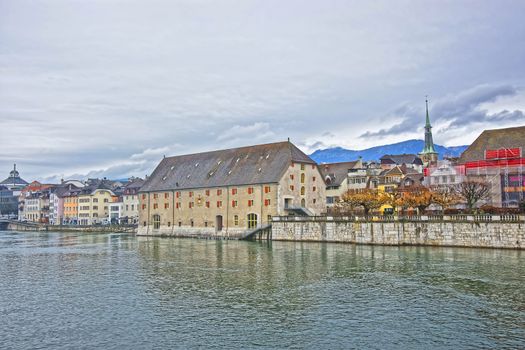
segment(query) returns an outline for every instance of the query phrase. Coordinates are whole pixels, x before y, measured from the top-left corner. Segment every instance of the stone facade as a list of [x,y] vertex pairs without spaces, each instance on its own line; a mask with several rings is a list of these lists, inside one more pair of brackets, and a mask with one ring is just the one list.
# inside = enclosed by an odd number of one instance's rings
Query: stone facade
[[207,236],[238,237],[257,228],[263,227],[271,223],[271,216],[293,213],[300,213],[304,215],[319,215],[325,211],[325,190],[323,180],[316,163],[289,142],[282,142],[206,153],[165,158],[145,183],[139,193],[139,216],[138,235]]
[[280,221],[279,218],[275,218],[272,224],[272,240],[310,241],[323,242],[340,242],[362,244],[395,245],[419,245],[473,247],[508,248],[521,249],[525,248],[525,215],[515,222],[479,222],[466,220],[462,221],[432,221],[424,222],[420,221],[406,222],[367,222],[348,220],[336,220],[329,218],[325,220],[308,221],[297,218],[293,220]]

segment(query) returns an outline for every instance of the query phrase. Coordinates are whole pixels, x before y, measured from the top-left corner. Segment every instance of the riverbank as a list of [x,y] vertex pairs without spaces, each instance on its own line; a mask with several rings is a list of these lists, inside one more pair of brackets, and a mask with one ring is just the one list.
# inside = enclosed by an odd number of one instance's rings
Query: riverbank
[[136,233],[138,227],[134,226],[108,225],[87,226],[69,225],[50,225],[38,223],[15,221],[10,221],[5,223],[5,229],[13,231],[45,231],[66,232],[107,233]]
[[491,248],[525,249],[525,216],[521,215],[494,216],[490,215],[478,216],[463,216],[424,216],[407,218],[381,217],[362,219],[354,217],[339,218],[327,217],[274,217],[272,224],[272,239],[280,241],[303,241],[348,243],[378,245],[397,245],[464,247]]

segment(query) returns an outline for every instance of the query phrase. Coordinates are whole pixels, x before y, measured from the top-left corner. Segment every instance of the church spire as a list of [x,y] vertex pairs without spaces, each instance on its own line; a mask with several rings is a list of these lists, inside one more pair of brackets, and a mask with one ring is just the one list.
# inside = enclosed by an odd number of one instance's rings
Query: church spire
[[427,97],[425,101],[426,103],[426,123],[425,128],[431,128],[429,115],[428,108],[428,100]]
[[435,149],[433,141],[432,130],[431,132],[432,127],[430,121],[429,113],[428,108],[428,97],[425,101],[426,105],[426,113],[425,134],[425,142],[424,147],[420,155],[423,161],[427,163],[433,162],[437,161],[438,155]]

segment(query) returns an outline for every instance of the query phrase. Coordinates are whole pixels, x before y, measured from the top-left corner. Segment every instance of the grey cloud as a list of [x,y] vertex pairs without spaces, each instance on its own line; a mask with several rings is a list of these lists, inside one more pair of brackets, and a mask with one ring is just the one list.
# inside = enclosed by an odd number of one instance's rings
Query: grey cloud
[[[97,174],[138,175],[151,171],[161,156],[282,140],[288,137],[303,147],[368,142],[380,143],[422,126],[422,105],[413,102],[430,89],[434,96],[446,96],[432,101],[432,119],[441,127],[462,127],[460,118],[474,123],[476,106],[499,96],[511,96],[515,86],[524,86],[525,47],[514,43],[525,42],[525,23],[521,18],[525,5],[514,2],[481,2],[473,12],[470,4],[437,1],[394,3],[388,0],[369,2],[275,0],[232,2],[178,0],[128,1],[114,0],[75,2],[67,0],[0,0],[0,174],[7,173],[15,160],[26,178],[43,178],[62,173],[83,176],[98,168]],[[512,120],[508,115],[491,112],[486,124]],[[408,101],[392,112],[387,112],[400,101]],[[455,96],[446,95],[451,91],[466,91]],[[482,86],[482,81],[502,83]]]
[[[431,107],[429,113],[433,124],[448,123],[447,127],[439,129],[443,132],[462,127],[466,127],[472,124],[486,124],[487,126],[498,121],[513,121],[519,123],[523,116],[523,111],[515,111],[511,113],[507,111],[503,111],[491,114],[486,110],[479,109],[481,104],[497,101],[498,98],[517,95],[518,91],[516,87],[509,85],[495,85],[495,86],[484,84],[460,92],[454,95],[447,95],[437,99],[435,103],[431,103]],[[394,135],[408,133],[413,133],[416,128],[419,129],[423,126],[425,113],[424,108],[406,105],[402,105],[395,110],[391,117],[402,120],[392,126],[375,131],[368,131],[359,136],[362,138],[377,138]]]

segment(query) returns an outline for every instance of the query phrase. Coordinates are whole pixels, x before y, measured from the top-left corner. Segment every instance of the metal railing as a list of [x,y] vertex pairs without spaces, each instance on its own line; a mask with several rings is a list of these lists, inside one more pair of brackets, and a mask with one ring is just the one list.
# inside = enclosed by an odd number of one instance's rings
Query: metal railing
[[484,214],[480,215],[460,214],[454,215],[392,215],[346,216],[274,216],[272,219],[273,222],[485,222],[525,222],[525,214],[510,214],[498,215]]

